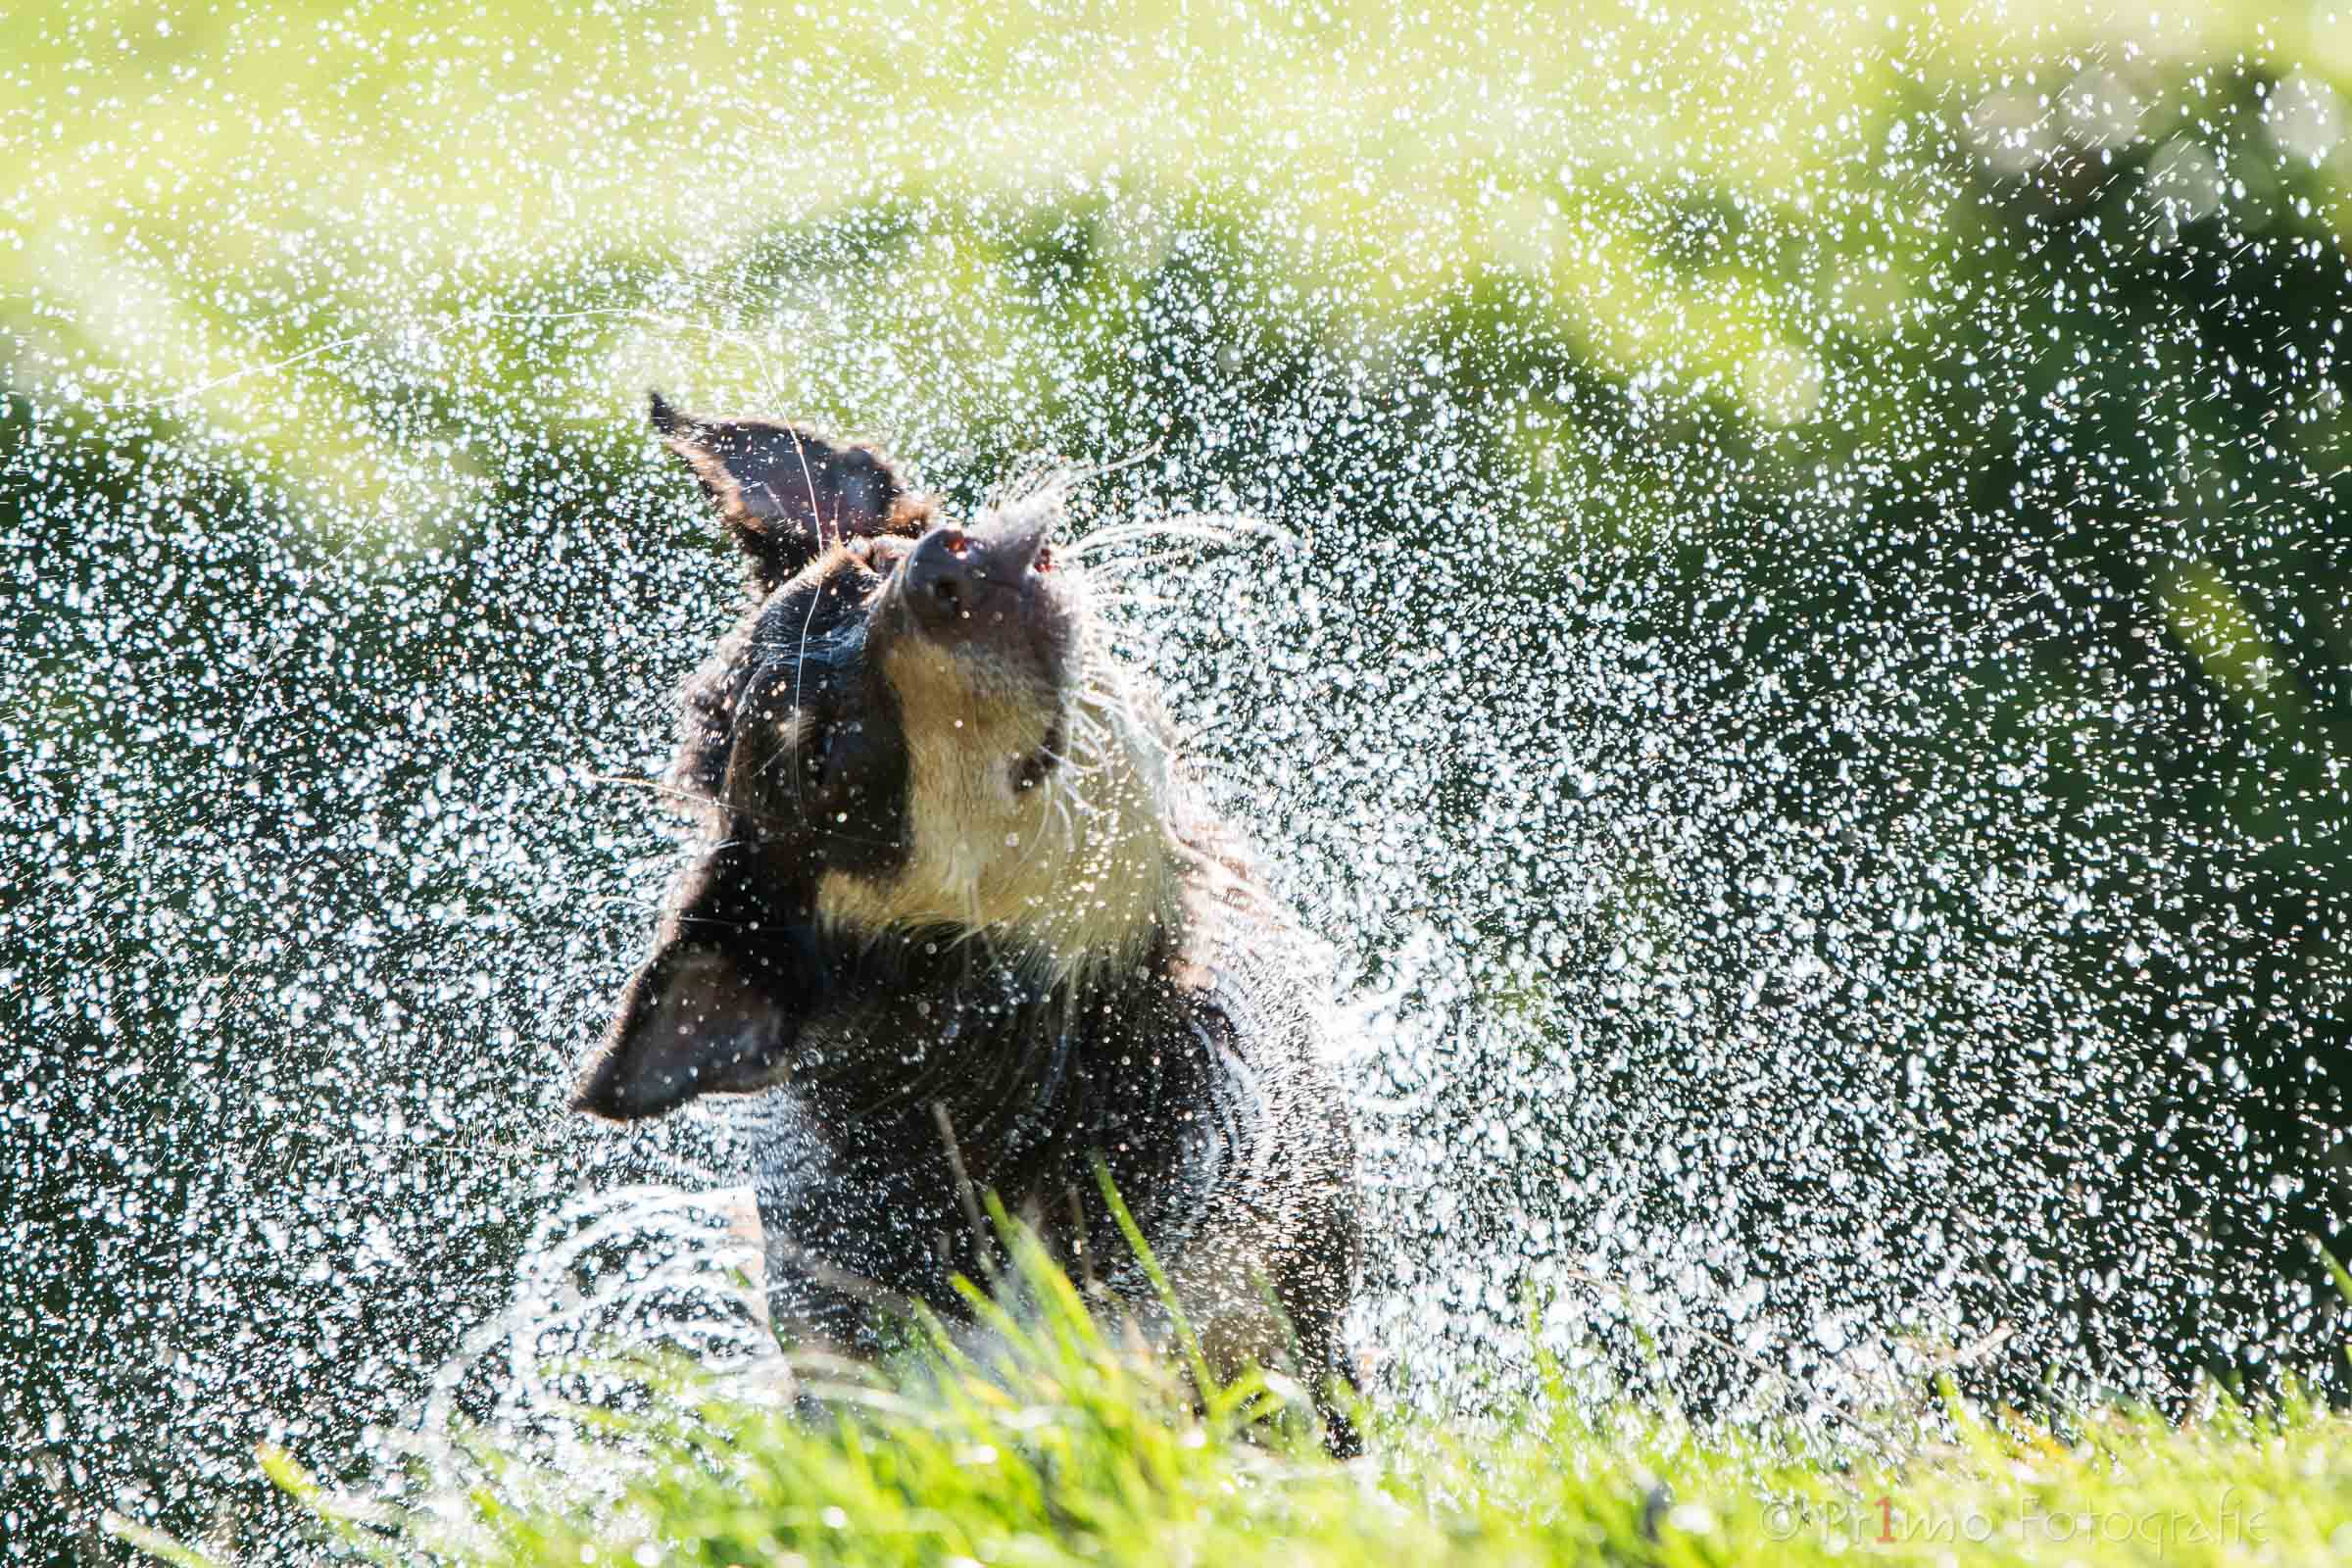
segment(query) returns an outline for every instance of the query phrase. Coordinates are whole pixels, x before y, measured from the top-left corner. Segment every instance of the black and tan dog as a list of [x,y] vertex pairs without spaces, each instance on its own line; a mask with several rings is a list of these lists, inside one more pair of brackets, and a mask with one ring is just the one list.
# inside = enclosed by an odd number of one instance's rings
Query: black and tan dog
[[[1254,874],[1236,836],[1196,799],[1152,694],[1112,657],[1080,566],[1054,558],[1059,493],[1049,486],[965,521],[949,518],[873,452],[772,421],[692,419],[654,398],[654,426],[690,465],[748,561],[753,604],[684,689],[682,738],[669,782],[698,813],[698,841],[607,1038],[580,1072],[575,1106],[613,1120],[659,1115],[710,1092],[787,1096],[755,1178],[776,1320],[842,1346],[869,1347],[894,1301],[960,1312],[951,1276],[983,1277],[990,1240],[970,1219],[974,1190],[993,1190],[1065,1257],[1084,1259],[1121,1297],[1149,1296],[1101,1198],[1096,1169],[1106,1167],[1217,1364],[1291,1365],[1320,1389],[1334,1373],[1359,1249],[1353,1147],[1343,1101],[1324,1064],[1323,1006],[1306,941]],[[1352,1449],[1353,1434],[1323,1400],[1333,1447]]]

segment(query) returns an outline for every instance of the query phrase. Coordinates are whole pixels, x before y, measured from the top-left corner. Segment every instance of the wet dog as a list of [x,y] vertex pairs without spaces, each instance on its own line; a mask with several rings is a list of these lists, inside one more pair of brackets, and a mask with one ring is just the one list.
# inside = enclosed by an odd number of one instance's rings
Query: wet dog
[[1049,484],[963,520],[910,488],[880,454],[772,420],[690,418],[655,396],[652,423],[697,477],[747,562],[751,605],[683,690],[681,739],[668,783],[694,813],[696,837],[645,961],[625,986],[610,1032],[579,1072],[574,1106],[615,1121],[660,1115],[711,1092],[775,1096],[772,1139],[754,1172],[775,1321],[836,1345],[870,1349],[906,1301],[962,1314],[953,1277],[982,1278],[993,1262],[973,1198],[987,1191],[1128,1301],[1151,1296],[1097,1183],[1106,1169],[1217,1366],[1284,1365],[1317,1386],[1332,1446],[1350,1451],[1354,1438],[1329,1396],[1359,1250],[1353,1145],[1343,1099],[1325,1064],[1324,1010],[1308,944],[1252,868],[1240,837],[1199,801],[1151,690],[1114,658],[1075,545],[1056,549],[1059,492]]

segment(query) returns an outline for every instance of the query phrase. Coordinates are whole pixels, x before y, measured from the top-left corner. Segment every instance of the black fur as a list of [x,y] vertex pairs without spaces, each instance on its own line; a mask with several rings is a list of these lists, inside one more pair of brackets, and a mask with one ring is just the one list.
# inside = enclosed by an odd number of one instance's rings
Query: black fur
[[802,427],[768,419],[702,420],[679,413],[657,392],[650,396],[651,424],[686,460],[748,558],[757,586],[771,590],[806,566],[827,543],[873,534],[886,528],[906,491],[886,460],[868,445],[838,444]]

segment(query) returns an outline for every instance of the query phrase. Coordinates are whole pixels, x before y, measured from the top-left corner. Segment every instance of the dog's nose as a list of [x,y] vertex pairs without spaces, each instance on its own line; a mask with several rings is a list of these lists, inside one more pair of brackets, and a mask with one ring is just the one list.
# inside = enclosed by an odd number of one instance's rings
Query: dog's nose
[[992,611],[999,596],[1017,588],[1031,571],[1041,568],[1041,535],[1027,531],[986,537],[951,524],[935,528],[919,541],[906,563],[905,591],[915,615],[928,629],[945,630]]

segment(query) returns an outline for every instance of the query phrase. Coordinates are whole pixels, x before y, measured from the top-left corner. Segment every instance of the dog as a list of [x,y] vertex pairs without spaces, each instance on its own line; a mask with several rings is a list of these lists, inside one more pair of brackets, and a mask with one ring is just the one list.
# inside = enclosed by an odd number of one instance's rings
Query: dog
[[690,417],[655,394],[651,423],[692,471],[745,561],[750,604],[682,691],[679,746],[666,784],[691,814],[693,839],[646,956],[573,1086],[574,1108],[617,1122],[661,1115],[706,1094],[773,1096],[754,1174],[773,1321],[810,1339],[870,1354],[910,1301],[954,1319],[968,1312],[952,1280],[986,1276],[995,1240],[977,1201],[988,1192],[1115,1297],[1148,1308],[1152,1295],[1097,1179],[1106,1171],[1220,1375],[1254,1360],[1307,1380],[1334,1452],[1358,1447],[1336,1392],[1361,1247],[1352,1129],[1329,1054],[1315,949],[1258,873],[1240,834],[1202,805],[1149,684],[1115,657],[1077,544],[1056,545],[1064,486],[1044,482],[965,519],[909,486],[882,453],[773,419]]

